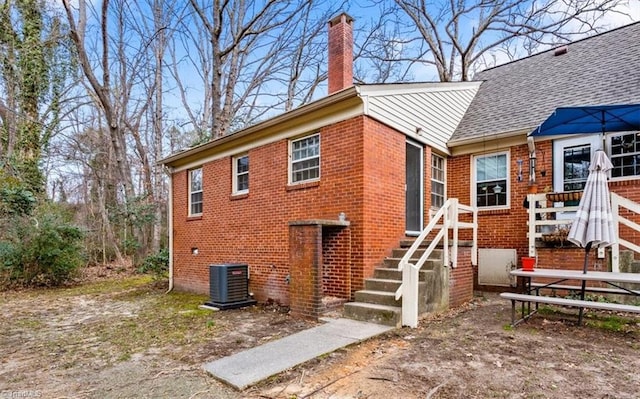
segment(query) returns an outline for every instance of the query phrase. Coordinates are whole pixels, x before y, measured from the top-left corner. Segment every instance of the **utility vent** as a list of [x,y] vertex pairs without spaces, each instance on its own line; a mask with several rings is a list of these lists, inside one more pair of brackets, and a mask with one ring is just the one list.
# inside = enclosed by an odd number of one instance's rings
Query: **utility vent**
[[209,266],[210,278],[210,301],[205,304],[221,309],[229,309],[247,306],[257,303],[249,294],[248,286],[249,284],[248,265],[244,264],[219,264]]
[[478,285],[503,286],[507,287],[516,285],[516,278],[510,275],[510,271],[516,268],[517,263],[517,253],[515,249],[491,249],[483,248],[478,250]]
[[554,50],[554,56],[559,56],[567,53],[568,51],[568,46],[564,45],[566,46],[563,46],[559,47]]

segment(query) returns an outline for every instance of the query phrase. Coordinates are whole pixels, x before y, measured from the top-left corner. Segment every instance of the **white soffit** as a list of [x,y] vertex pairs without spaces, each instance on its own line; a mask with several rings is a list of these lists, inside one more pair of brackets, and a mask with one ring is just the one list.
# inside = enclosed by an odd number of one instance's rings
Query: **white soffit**
[[[461,82],[383,85],[360,86],[360,95],[365,103],[365,113],[370,116],[413,138],[442,151],[448,153],[447,143],[458,125],[480,86],[481,82]],[[421,133],[416,134],[419,128]]]

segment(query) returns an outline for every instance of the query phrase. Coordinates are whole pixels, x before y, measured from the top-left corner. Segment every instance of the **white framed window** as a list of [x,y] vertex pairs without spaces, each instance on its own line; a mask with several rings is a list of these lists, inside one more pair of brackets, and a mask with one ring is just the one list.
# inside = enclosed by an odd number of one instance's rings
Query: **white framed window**
[[[555,192],[574,191],[583,190],[588,176],[588,170],[592,155],[598,147],[602,144],[598,135],[586,135],[584,136],[572,137],[564,139],[558,139],[553,141],[553,188]],[[575,205],[570,202],[565,205]]]
[[233,157],[233,182],[232,186],[233,194],[244,194],[249,192],[249,157],[246,153],[235,157]]
[[189,203],[189,216],[197,216],[202,214],[203,210],[203,171],[202,168],[188,170]]
[[445,158],[432,153],[431,158],[431,207],[435,209],[441,208],[444,204],[446,198],[445,191]]
[[294,184],[304,182],[318,180],[320,177],[320,134],[316,134],[299,139],[290,141],[289,148],[289,157],[290,183]]
[[498,153],[486,154],[473,157],[473,184],[472,188],[474,193],[476,206],[480,208],[507,208],[509,205],[509,152],[500,152]]
[[611,172],[611,179],[637,178],[640,174],[640,141],[639,132],[630,132],[627,133],[609,136],[610,159],[613,165]]

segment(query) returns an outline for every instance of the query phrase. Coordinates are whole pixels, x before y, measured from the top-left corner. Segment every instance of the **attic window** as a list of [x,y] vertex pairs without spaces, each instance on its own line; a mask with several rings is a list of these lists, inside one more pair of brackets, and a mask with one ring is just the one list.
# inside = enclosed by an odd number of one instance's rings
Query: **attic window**
[[554,56],[559,56],[567,53],[568,51],[568,46],[564,45],[566,46],[559,47],[554,50]]

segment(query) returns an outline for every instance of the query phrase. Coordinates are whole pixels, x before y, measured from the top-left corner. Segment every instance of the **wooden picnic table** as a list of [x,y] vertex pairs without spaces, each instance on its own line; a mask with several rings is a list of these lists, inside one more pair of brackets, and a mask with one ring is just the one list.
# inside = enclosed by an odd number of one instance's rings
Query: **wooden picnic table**
[[[585,286],[587,281],[604,283],[615,288],[607,290],[601,288],[597,291],[640,296],[640,291],[620,286],[624,283],[640,284],[640,273],[627,273],[592,271],[586,272],[575,270],[551,269],[537,268],[532,271],[526,271],[522,269],[511,270],[511,275],[524,278],[524,293],[501,293],[501,297],[512,301],[512,325],[514,326],[533,315],[538,310],[538,304],[542,303],[579,308],[579,315],[578,324],[581,324],[583,309],[588,308],[635,313],[640,313],[640,306],[585,300],[585,292],[591,289]],[[541,295],[540,291],[546,288],[575,289],[580,291],[581,295],[579,299],[564,298]],[[522,306],[521,318],[516,321],[516,302],[520,302]],[[580,281],[580,286],[561,285],[562,282],[571,281]],[[535,303],[535,308],[532,312],[531,303]],[[537,280],[546,280],[541,283],[533,281]]]

